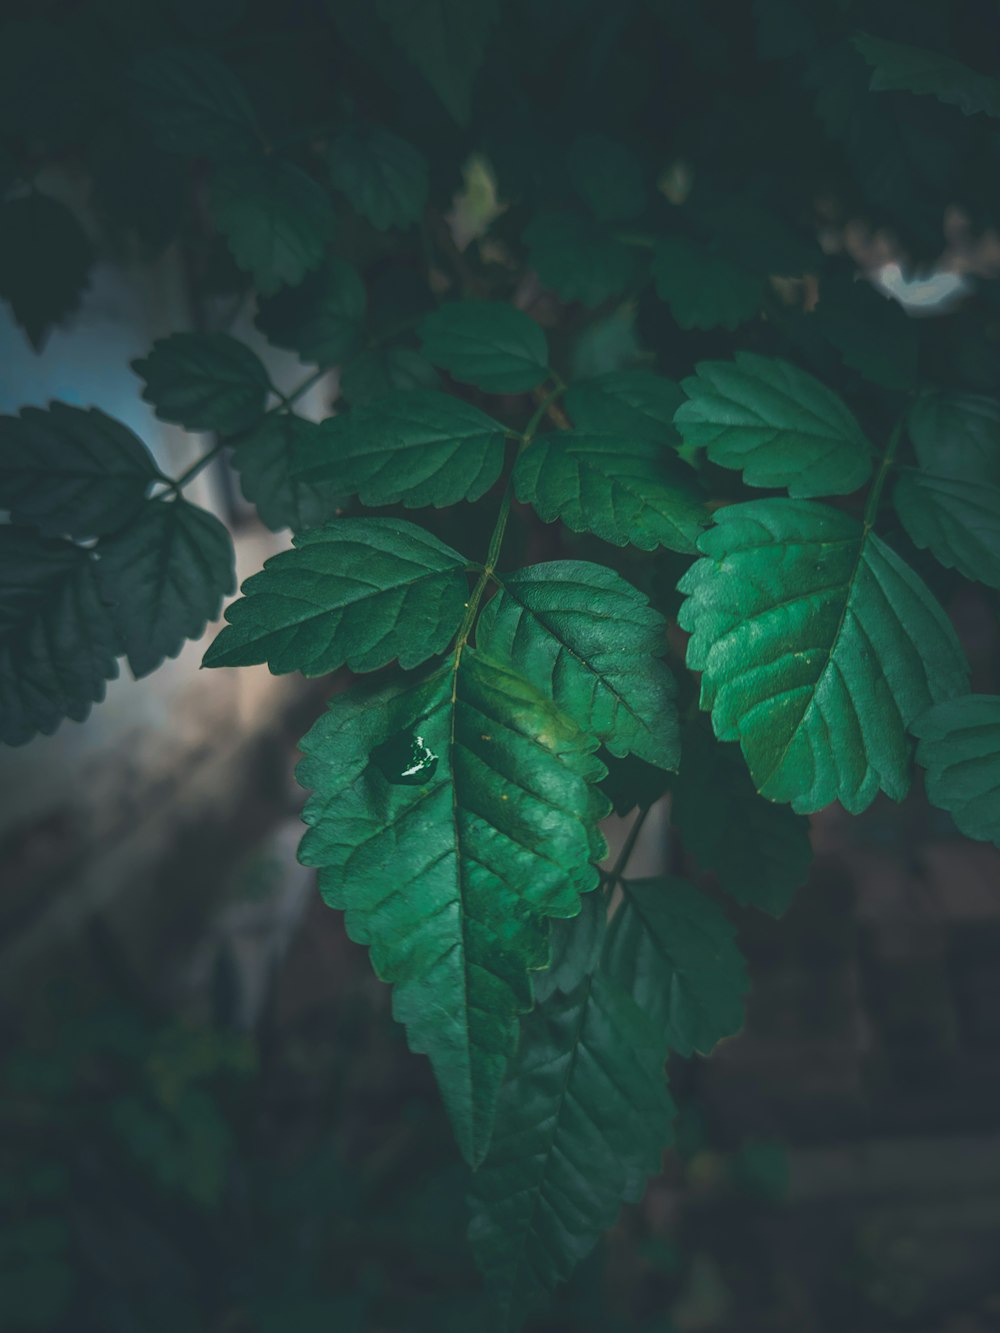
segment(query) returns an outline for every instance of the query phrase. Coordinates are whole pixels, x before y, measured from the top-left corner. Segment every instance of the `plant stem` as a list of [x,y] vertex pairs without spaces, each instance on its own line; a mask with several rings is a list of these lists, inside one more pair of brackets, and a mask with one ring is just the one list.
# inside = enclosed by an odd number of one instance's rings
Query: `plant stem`
[[219,441],[197,460],[175,480],[168,480],[169,489],[179,496],[181,489],[186,485],[208,465],[213,459],[219,455],[225,446],[225,441]]
[[894,426],[866,502],[863,524],[866,537],[874,526],[884,486],[902,435],[905,416],[901,416]]
[[605,876],[606,887],[613,888],[622,878],[635,847],[645,821],[651,807],[646,807],[639,811],[631,827],[620,852],[612,868]]

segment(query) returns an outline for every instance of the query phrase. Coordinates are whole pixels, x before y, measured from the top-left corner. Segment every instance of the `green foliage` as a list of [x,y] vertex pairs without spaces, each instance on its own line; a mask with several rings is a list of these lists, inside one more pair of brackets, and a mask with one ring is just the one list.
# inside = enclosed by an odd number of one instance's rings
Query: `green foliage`
[[468,121],[475,77],[484,54],[489,33],[498,16],[498,0],[377,0],[378,14],[394,39],[418,69],[454,118],[463,125]]
[[1000,847],[1000,700],[995,696],[969,695],[939,704],[921,716],[912,728],[920,741],[918,753],[919,762],[927,769],[927,793],[931,801],[951,814],[961,832],[969,837],[991,841]]
[[567,211],[541,214],[525,230],[524,239],[529,251],[529,259],[542,281],[566,301],[578,301],[591,308],[626,291],[636,276],[637,266],[633,251],[619,240],[608,227],[581,214]]
[[[89,280],[89,272],[94,259],[94,246],[72,211],[63,204],[36,190],[27,195],[9,199],[0,205],[0,297],[10,302],[13,314],[36,350],[41,350],[48,331],[74,309]],[[6,182],[0,179],[0,187],[6,192]]]
[[895,508],[909,536],[918,547],[931,550],[939,562],[948,568],[958,569],[967,579],[1000,588],[1000,487],[961,477],[942,476],[929,472],[907,469],[900,477],[893,494]]
[[421,324],[423,351],[430,362],[444,369],[457,380],[473,385],[489,393],[517,393],[536,388],[548,375],[548,351],[544,333],[538,325],[526,315],[510,306],[478,302],[447,303],[426,317]]
[[225,333],[179,334],[155,342],[148,357],[134,361],[133,368],[146,384],[142,396],[153,405],[159,418],[180,424],[190,431],[214,431],[225,434],[237,433],[251,426],[263,415],[270,388],[269,376],[258,357],[242,343]]
[[175,47],[158,49],[139,58],[130,73],[137,109],[149,124],[156,143],[168,152],[220,160],[251,154],[259,147],[259,131],[253,109],[246,93],[228,66],[204,49]]
[[366,312],[367,296],[363,281],[355,269],[342,259],[328,258],[321,268],[297,286],[284,289],[274,296],[260,301],[255,323],[272,344],[296,351],[305,362],[324,366],[340,363],[350,356],[360,341]]
[[426,206],[428,190],[428,165],[421,153],[403,139],[378,127],[355,124],[343,129],[330,146],[327,161],[331,183],[346,196],[353,208],[381,232],[394,227],[406,228],[420,221]]
[[958,107],[966,116],[981,113],[1000,119],[1000,80],[975,72],[961,62],[944,53],[880,39],[861,32],[853,40],[856,48],[872,68],[870,87],[874,91],[901,91],[934,96],[941,102]]
[[756,316],[763,302],[763,283],[761,279],[708,247],[686,236],[674,235],[657,238],[652,270],[657,293],[668,305],[677,324],[686,329],[735,328]]
[[343,493],[328,482],[304,478],[300,473],[317,451],[321,454],[322,432],[319,425],[289,412],[278,412],[264,417],[256,428],[239,440],[233,454],[233,465],[239,475],[241,489],[246,499],[256,506],[259,518],[274,531],[289,527],[298,532],[313,527],[331,517]]

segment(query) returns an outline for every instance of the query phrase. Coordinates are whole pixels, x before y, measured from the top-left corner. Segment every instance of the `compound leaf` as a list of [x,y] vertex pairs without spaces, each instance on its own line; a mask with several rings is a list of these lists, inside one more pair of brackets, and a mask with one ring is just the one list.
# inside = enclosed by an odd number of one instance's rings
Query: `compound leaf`
[[1000,487],[977,480],[904,469],[892,495],[895,509],[911,540],[921,549],[930,549],[939,562],[948,568],[955,568],[966,578],[1000,589]]
[[108,608],[100,596],[93,553],[69,542],[49,540],[32,531],[0,525],[0,741],[20,746],[37,733],[52,734],[64,717],[82,722],[93,703],[104,698],[106,681],[117,676],[117,639]]
[[926,790],[930,802],[950,813],[960,831],[970,838],[993,842],[1000,848],[1000,697],[984,695],[968,695],[938,704],[918,718],[912,729],[919,740],[917,760],[927,770]]
[[745,483],[755,487],[785,487],[794,498],[849,493],[863,485],[871,471],[871,447],[852,413],[837,396],[817,379],[782,360],[739,351],[732,362],[701,362],[696,368],[696,375],[681,382],[688,398],[673,418],[686,444],[705,448],[713,463],[742,470]]
[[469,120],[473,87],[483,58],[489,33],[499,15],[498,0],[377,0],[378,15],[389,29],[394,39],[420,72],[456,121],[464,125]]
[[975,71],[944,52],[923,49],[906,44],[883,40],[864,33],[858,33],[853,39],[854,46],[872,68],[870,87],[873,91],[899,91],[933,96],[944,103],[958,107],[965,115],[983,114],[1000,119],[1000,82],[992,77]]
[[582,561],[561,561],[530,566],[500,578],[500,593],[489,602],[477,622],[477,645],[492,658],[508,662],[555,700],[558,706],[618,757],[632,753],[664,768],[676,768],[679,752],[674,680],[661,658],[666,646],[666,623],[646,597],[610,568]]
[[127,427],[95,408],[82,409],[54,401],[48,409],[23,408],[19,417],[0,417],[0,507],[9,509],[15,521],[36,525],[45,535],[85,538],[107,534],[128,521],[142,503],[146,490],[160,476],[147,449]]
[[529,260],[544,285],[550,288],[566,301],[578,301],[591,309],[624,292],[635,279],[637,271],[636,253],[615,237],[606,226],[584,215],[567,211],[539,214],[524,231],[524,240],[529,250]]
[[308,479],[299,475],[304,462],[325,455],[323,431],[319,425],[290,413],[281,412],[265,417],[252,433],[239,441],[233,452],[233,464],[239,475],[242,493],[256,508],[262,522],[276,531],[289,527],[296,533],[313,527],[331,517],[348,493],[335,487],[336,469],[331,467],[327,479]]
[[298,284],[310,270],[318,266],[334,230],[334,214],[328,195],[315,181],[296,166],[275,156],[262,156],[227,164],[217,172],[212,185],[211,212],[217,227],[225,235],[237,266],[251,274],[261,294],[270,296],[283,286]]
[[242,584],[243,597],[226,609],[227,625],[206,653],[205,666],[238,666],[266,662],[275,674],[298,671],[307,676],[323,675],[346,664],[352,671],[373,671],[397,659],[404,668],[413,667],[446,648],[460,624],[468,594],[465,559],[429,533],[409,523],[377,517],[335,520],[294,538],[295,548],[266,560],[263,570]]
[[518,499],[531,505],[546,523],[560,519],[575,532],[589,532],[618,546],[633,545],[647,551],[660,546],[687,553],[693,551],[700,533],[710,520],[690,470],[664,445],[642,436],[566,431],[539,436],[519,457],[513,475]]
[[467,300],[447,303],[425,317],[420,328],[424,354],[433,363],[443,368],[456,379],[476,386],[490,393],[521,393],[536,387],[548,375],[548,349],[545,334],[539,325],[525,313],[505,303]]
[[234,589],[234,562],[232,541],[226,529],[214,516],[180,498],[172,501],[159,498],[147,501],[128,525],[98,544],[97,576],[119,636],[120,650],[126,654],[135,678],[149,674],[167,657],[176,657],[186,640],[199,638],[207,622],[217,618],[223,598]]
[[734,940],[734,928],[720,907],[682,878],[665,878],[623,882],[623,901],[612,922],[607,941],[608,971],[622,980],[669,1048],[688,1058],[696,1052],[707,1055],[720,1040],[741,1030],[744,1019],[743,995],[749,990],[745,962]]
[[838,799],[851,814],[866,809],[880,788],[899,801],[911,782],[907,728],[929,705],[965,691],[969,671],[949,620],[917,575],[877,536],[845,513],[808,501],[769,498],[718,510],[715,525],[698,543],[704,557],[685,573],[678,586],[687,596],[678,621],[689,632],[688,666],[702,672],[701,706],[711,712],[716,735],[723,740],[739,740],[757,790],[770,800],[789,802],[798,813],[814,812]]
[[787,910],[797,889],[806,881],[812,856],[808,821],[787,806],[771,803],[757,794],[738,746],[716,742],[705,725],[694,723],[683,734],[679,774],[673,789],[671,817],[686,849],[705,870],[714,871],[727,892],[741,904],[757,907],[777,917]]
[[223,332],[177,333],[156,341],[149,355],[133,362],[132,367],[145,383],[143,398],[154,406],[158,418],[179,424],[189,431],[214,431],[224,434],[232,434],[249,428],[263,415],[271,386],[267,371],[255,353],[243,343]]
[[301,861],[320,868],[320,887],[328,904],[345,910],[350,937],[370,946],[373,966],[381,978],[394,984],[394,1013],[408,1027],[411,1049],[429,1055],[461,1149],[472,1165],[482,1160],[489,1143],[500,1082],[517,1037],[517,1015],[532,1007],[530,972],[547,964],[547,916],[568,917],[579,911],[579,894],[597,884],[595,862],[605,851],[595,823],[609,807],[594,785],[605,772],[593,753],[597,744],[537,689],[514,672],[468,649],[423,681],[337,696],[304,741],[299,780],[315,792],[306,805]]
[[352,207],[379,231],[395,228],[407,228],[420,221],[426,208],[429,178],[427,159],[416,148],[394,134],[375,126],[353,124],[344,128],[335,138],[328,151],[327,162],[332,184],[346,195]]
[[653,263],[653,274],[657,295],[668,305],[677,324],[686,329],[735,328],[757,315],[763,303],[764,285],[762,278],[740,266],[706,245],[684,236],[664,236],[657,239]]
[[322,437],[305,462],[302,478],[333,481],[347,494],[357,494],[363,504],[371,506],[401,503],[407,507],[446,506],[481,497],[499,477],[503,464],[507,429],[473,406],[443,393],[427,390],[402,391],[372,401],[322,423]]
[[329,256],[319,270],[308,276],[297,286],[286,289],[260,301],[255,324],[274,345],[296,351],[305,362],[322,366],[335,366],[352,354],[359,343],[364,323],[367,301],[365,286],[356,269],[346,261]]

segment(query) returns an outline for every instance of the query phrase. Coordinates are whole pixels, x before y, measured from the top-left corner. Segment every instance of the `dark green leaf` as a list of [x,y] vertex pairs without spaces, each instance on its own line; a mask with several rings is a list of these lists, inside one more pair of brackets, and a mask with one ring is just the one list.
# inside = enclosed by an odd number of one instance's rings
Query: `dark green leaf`
[[354,123],[344,128],[330,145],[327,160],[332,184],[346,195],[352,207],[382,232],[391,228],[407,228],[420,221],[426,208],[428,189],[428,164],[423,155],[409,143],[386,130],[373,126]]
[[238,267],[251,274],[260,293],[270,296],[282,286],[299,284],[308,271],[318,266],[334,230],[334,214],[326,192],[297,166],[273,156],[252,158],[220,168],[212,182],[211,209],[216,226],[225,236]]
[[657,293],[669,306],[674,319],[683,329],[735,328],[757,315],[763,303],[764,291],[762,276],[751,272],[700,242],[679,235],[661,237],[657,240],[653,263],[653,275]]
[[566,409],[578,429],[588,433],[634,436],[672,444],[681,443],[673,422],[675,413],[684,401],[683,392],[673,381],[647,370],[634,369],[610,372],[572,385],[565,398]]
[[918,718],[912,729],[919,739],[918,762],[927,769],[926,791],[932,803],[950,813],[960,831],[968,837],[993,842],[1000,848],[1000,698],[995,696],[969,695],[939,704]]
[[398,44],[424,77],[456,121],[464,125],[470,117],[472,93],[491,29],[499,16],[498,0],[377,0],[378,15]]
[[439,374],[421,353],[406,347],[368,349],[361,352],[343,368],[340,382],[341,392],[346,401],[354,407],[388,395],[397,390],[438,388],[440,384]]
[[680,754],[674,681],[662,658],[666,645],[666,622],[639,591],[610,569],[584,561],[562,561],[530,566],[499,579],[501,592],[488,603],[477,624],[477,645],[493,659],[507,661],[555,700],[556,704],[585,730],[605,743],[614,756],[633,753],[664,768],[675,768]]
[[76,309],[87,283],[95,255],[90,241],[74,215],[65,205],[34,190],[31,194],[0,203],[0,298],[9,301],[15,318],[22,327],[35,350],[40,351],[48,330]]
[[239,474],[241,489],[246,499],[255,505],[262,521],[275,531],[288,527],[297,533],[327,521],[349,493],[336,486],[337,468],[331,468],[326,479],[306,479],[301,474],[302,463],[322,456],[323,434],[321,426],[288,413],[277,413],[264,418],[259,426],[236,446],[232,462]]
[[638,264],[634,251],[615,238],[611,231],[601,224],[580,214],[569,212],[540,214],[524,231],[524,238],[529,250],[529,261],[543,283],[566,301],[578,301],[589,307],[595,307],[627,290],[637,276]]
[[819,302],[809,318],[839,352],[845,364],[857,370],[871,382],[893,390],[912,390],[916,381],[918,348],[915,324],[895,300],[880,294],[864,279],[846,283],[836,283],[826,280],[821,285]]
[[357,494],[364,505],[403,504],[407,507],[446,506],[481,497],[498,478],[503,464],[506,429],[475,407],[443,393],[416,390],[399,392],[363,405],[323,423],[319,449],[311,449],[301,476],[340,485],[344,494]]
[[568,917],[579,911],[579,893],[594,887],[604,845],[594,825],[608,807],[594,785],[605,771],[592,754],[596,744],[536,689],[511,671],[467,649],[424,681],[337,696],[304,741],[299,780],[314,791],[303,813],[309,828],[299,853],[304,863],[320,867],[320,885],[327,902],[346,911],[351,938],[369,946],[378,976],[395,984],[394,1013],[408,1027],[411,1049],[429,1054],[463,1154],[475,1165],[489,1145],[499,1086],[517,1035],[516,1016],[532,1006],[530,972],[547,962],[545,916]]
[[14,521],[36,525],[46,535],[85,538],[107,534],[126,523],[141,505],[148,487],[160,476],[146,448],[127,427],[97,409],[83,409],[56,402],[49,409],[23,408],[19,417],[0,417],[0,507],[10,510]]
[[151,126],[157,145],[170,152],[222,161],[252,153],[259,148],[260,135],[253,109],[242,86],[228,67],[203,48],[164,48],[141,57],[133,68],[131,76],[138,111]]
[[716,742],[707,728],[698,722],[688,727],[683,735],[679,776],[673,788],[671,818],[686,848],[704,869],[716,872],[723,887],[742,905],[754,906],[777,917],[787,911],[796,890],[806,881],[812,856],[808,821],[785,806],[771,803],[757,794],[738,746]]
[[816,811],[838,799],[851,814],[866,809],[880,788],[899,801],[910,784],[910,750],[905,729],[933,703],[964,691],[969,672],[950,622],[917,575],[877,536],[848,515],[816,503],[772,498],[724,508],[716,512],[716,524],[698,543],[704,556],[682,577],[678,588],[688,595],[678,620],[689,631],[688,666],[702,672],[701,705],[712,712],[717,737],[740,742],[757,789],[770,800],[790,802],[800,814]]
[[920,549],[929,549],[946,568],[955,568],[966,578],[1000,589],[1000,487],[979,481],[904,468],[894,491],[893,501],[897,514],[911,539]]
[[92,553],[68,542],[47,540],[36,533],[11,526],[0,526],[0,742],[20,746],[37,733],[52,734],[64,717],[82,722],[93,703],[104,698],[106,681],[118,675],[116,635],[108,610],[100,596]]
[[367,301],[364,283],[354,267],[339,258],[328,257],[318,271],[308,276],[299,284],[260,301],[255,323],[272,344],[296,351],[304,361],[324,367],[337,365],[351,355],[359,343],[364,323]]
[[619,546],[631,544],[647,551],[661,546],[690,553],[709,518],[691,473],[666,446],[639,436],[568,431],[540,436],[519,456],[514,475],[518,499],[531,504],[546,523],[560,518],[573,532],[588,532]]
[[192,431],[214,431],[224,434],[237,433],[255,424],[263,415],[270,390],[270,381],[265,367],[251,349],[226,333],[177,333],[155,342],[149,355],[132,363],[133,370],[146,382],[142,397],[153,405],[159,419],[177,423]]
[[502,302],[462,301],[445,304],[425,317],[420,328],[424,354],[433,363],[443,368],[456,379],[476,386],[489,393],[521,393],[536,387],[548,375],[548,350],[545,334],[537,323],[522,311]]
[[135,678],[151,673],[166,657],[176,657],[186,640],[199,638],[207,622],[217,618],[223,598],[235,587],[233,545],[226,528],[212,515],[181,499],[149,499],[128,525],[98,545],[97,576],[119,636],[120,649],[125,652]]
[[630,220],[641,213],[645,205],[645,193],[640,162],[629,148],[603,135],[595,134],[582,136],[576,140],[569,154],[568,168],[571,181],[583,200],[600,221]]
[[873,91],[900,91],[934,96],[941,102],[958,107],[966,116],[981,113],[1000,118],[1000,81],[989,75],[978,73],[946,53],[881,39],[859,32],[853,39],[854,45],[872,68],[870,86]]
[[734,940],[734,928],[721,909],[682,878],[631,880],[623,884],[623,899],[609,930],[607,970],[627,988],[643,1012],[650,1018],[667,1046],[685,1057],[698,1052],[707,1055],[720,1040],[741,1030],[744,1019],[743,997],[749,988],[744,960]]
[[871,448],[856,420],[845,404],[819,381],[784,360],[738,351],[733,362],[702,362],[682,385],[689,399],[676,413],[674,421],[686,444],[706,448],[710,459],[721,466],[742,469],[746,484],[763,487],[785,487],[794,498],[849,493],[863,485],[871,471]]
[[1000,486],[1000,402],[988,396],[931,391],[921,394],[911,406],[908,427],[920,465],[929,472],[992,486]]
[[602,782],[602,788],[611,801],[615,813],[621,816],[629,813],[636,808],[647,809],[662,797],[673,784],[668,773],[633,756],[618,760],[609,755],[605,761],[609,770],[608,777]]
[[275,674],[298,671],[307,676],[323,675],[346,664],[352,671],[373,671],[396,659],[408,669],[445,650],[461,623],[468,592],[465,558],[419,527],[393,519],[356,518],[335,520],[295,538],[295,548],[266,560],[263,570],[242,584],[243,597],[226,609],[228,624],[205,654],[205,666],[238,666],[266,662]]
[[536,1002],[542,1005],[557,990],[568,994],[589,977],[599,965],[606,934],[608,903],[606,895],[598,890],[581,895],[579,914],[573,918],[553,920],[550,927],[550,964],[546,969],[537,973],[534,979]]

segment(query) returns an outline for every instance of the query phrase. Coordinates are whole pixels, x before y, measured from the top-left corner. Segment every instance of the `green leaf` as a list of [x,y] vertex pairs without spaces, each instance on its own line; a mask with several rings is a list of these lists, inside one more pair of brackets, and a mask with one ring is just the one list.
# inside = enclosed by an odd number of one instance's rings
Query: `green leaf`
[[514,1333],[525,1316],[544,1304],[548,1293],[569,1275],[616,1219],[623,1201],[638,1202],[647,1177],[658,1172],[675,1112],[664,1077],[665,1046],[660,1031],[613,976],[602,966],[568,994],[559,989],[523,1021],[520,1048],[501,1096],[492,1151],[474,1179],[469,1239],[478,1265],[484,1274],[491,1313],[499,1331]]
[[128,525],[98,545],[97,579],[106,600],[112,605],[111,616],[135,678],[149,674],[167,657],[176,657],[186,640],[199,638],[208,622],[218,617],[223,597],[231,593],[235,587],[233,545],[226,528],[211,514],[179,498],[172,501],[160,498],[148,500]]
[[778,918],[788,909],[796,891],[806,880],[812,858],[808,821],[784,805],[773,804],[757,794],[738,746],[715,742],[706,726],[697,723],[688,727],[683,734],[679,775],[673,789],[671,817],[686,849],[704,869],[716,872],[720,883],[738,903],[759,908]]
[[662,445],[641,436],[564,431],[538,437],[519,457],[513,474],[518,500],[531,504],[544,522],[560,519],[574,532],[589,532],[620,547],[630,544],[649,551],[661,546],[686,553],[694,550],[698,536],[709,520],[690,470]]
[[155,342],[149,356],[132,362],[132,368],[146,382],[142,397],[154,406],[158,418],[179,424],[189,431],[215,431],[226,435],[246,430],[263,416],[271,387],[267,370],[251,349],[224,332],[206,333],[176,333]]
[[336,137],[328,150],[327,161],[332,184],[346,195],[352,207],[379,231],[395,228],[405,229],[419,222],[426,209],[429,179],[427,160],[416,148],[394,134],[378,127],[354,123],[344,128]]
[[640,214],[645,206],[645,193],[640,162],[630,149],[605,135],[595,134],[578,137],[570,150],[568,164],[569,176],[578,193],[596,217],[602,221],[629,220]]
[[896,301],[876,291],[866,279],[838,284],[824,279],[820,289],[820,298],[814,312],[807,316],[833,345],[846,365],[857,370],[869,381],[892,390],[911,391],[916,384],[918,348],[915,321],[907,315]]
[[648,809],[673,786],[670,775],[661,768],[650,764],[634,756],[619,760],[609,755],[605,760],[609,771],[608,776],[602,783],[602,789],[611,801],[615,813],[622,817],[637,808]]
[[1000,698],[995,696],[969,695],[939,704],[922,715],[912,727],[919,740],[917,760],[927,770],[926,789],[930,802],[950,813],[958,828],[965,836],[994,843],[1000,848]]
[[131,79],[139,112],[152,128],[156,144],[170,152],[222,161],[253,153],[259,149],[260,133],[254,113],[244,89],[228,67],[203,48],[163,48],[140,58],[132,68]]
[[304,740],[299,780],[315,792],[305,807],[306,834],[299,854],[304,864],[320,867],[320,887],[328,904],[344,909],[350,938],[370,946],[373,966],[381,979],[394,983],[394,1014],[407,1025],[411,1050],[429,1055],[463,1154],[473,1165],[481,1160],[489,1144],[499,1086],[517,1035],[517,1015],[532,1007],[530,973],[547,963],[545,916],[568,917],[579,911],[579,895],[597,884],[595,862],[606,851],[595,825],[608,806],[594,785],[605,771],[593,754],[596,743],[536,689],[510,670],[467,649],[423,681],[340,695]]
[[353,409],[351,413],[328,419],[322,427],[321,449],[312,449],[301,476],[338,484],[347,495],[357,493],[363,505],[374,506],[401,503],[407,507],[446,506],[481,497],[499,477],[503,464],[507,429],[471,405],[443,393],[416,390],[402,391]]
[[505,303],[468,300],[445,304],[425,317],[420,328],[424,354],[433,363],[443,368],[456,379],[476,386],[490,393],[521,393],[536,387],[548,375],[548,349],[545,334],[538,324],[523,312]]
[[569,212],[539,214],[524,231],[524,240],[529,250],[529,261],[543,283],[566,301],[578,301],[591,309],[624,292],[637,277],[638,265],[634,251],[615,238],[605,226],[581,214]]
[[489,602],[477,622],[477,645],[493,659],[508,662],[547,694],[582,728],[605,743],[616,757],[632,753],[664,768],[675,769],[680,752],[675,700],[676,684],[661,657],[666,647],[666,622],[641,593],[611,569],[584,561],[561,561],[530,566],[499,578],[500,593]]
[[367,299],[364,283],[354,267],[339,258],[328,257],[317,272],[307,277],[297,286],[288,288],[260,301],[255,323],[271,343],[297,352],[304,361],[324,367],[337,365],[352,354],[360,341],[365,318]]
[[1000,487],[979,481],[904,468],[894,491],[893,501],[897,514],[911,539],[920,549],[929,549],[944,567],[956,569],[969,580],[1000,589]]
[[397,390],[420,389],[437,389],[440,385],[440,378],[437,372],[421,353],[407,347],[371,348],[361,352],[342,369],[340,385],[342,397],[354,407],[388,395]]
[[676,411],[684,401],[684,395],[673,381],[647,370],[633,369],[614,371],[571,385],[565,399],[566,409],[575,426],[586,433],[630,435],[674,445],[681,443],[673,422]]
[[703,556],[677,585],[687,596],[678,621],[689,632],[688,667],[702,672],[701,707],[712,712],[715,734],[722,740],[739,740],[758,791],[770,800],[789,802],[800,814],[818,810],[838,799],[850,813],[861,813],[881,789],[897,800],[904,798],[910,783],[910,749],[905,730],[929,705],[965,690],[969,670],[949,621],[918,576],[878,537],[847,514],[810,502],[771,498],[727,507],[715,513],[716,524],[698,543]]
[[20,746],[37,733],[52,734],[64,717],[82,722],[93,703],[104,698],[106,681],[118,675],[116,634],[108,610],[100,596],[93,553],[66,541],[49,541],[36,533],[11,526],[0,526],[0,742]]
[[546,969],[536,974],[534,981],[536,1003],[542,1004],[559,989],[568,994],[589,977],[599,965],[606,934],[608,903],[604,893],[597,891],[582,895],[579,914],[573,918],[553,920],[550,927],[550,963]]
[[668,1047],[681,1055],[708,1054],[719,1041],[741,1030],[744,1019],[743,998],[749,987],[744,960],[734,940],[734,927],[719,907],[682,878],[666,878],[623,882],[623,901],[612,922],[607,943],[608,971],[626,985],[638,1005],[652,1021]]
[[309,479],[300,475],[304,462],[323,455],[323,433],[320,425],[288,413],[281,412],[265,417],[251,434],[241,439],[234,450],[232,462],[239,475],[242,493],[256,508],[262,521],[276,532],[289,526],[296,533],[315,526],[329,519],[349,493],[336,488],[336,467],[330,469],[326,479]]
[[676,413],[674,421],[686,444],[706,448],[710,461],[725,467],[742,469],[745,483],[755,487],[785,487],[794,498],[850,493],[862,486],[871,473],[871,448],[854,416],[838,397],[812,376],[781,359],[738,351],[733,362],[701,362],[696,368],[696,375],[681,382],[689,400]]
[[273,156],[254,158],[220,168],[213,181],[210,205],[215,224],[226,237],[236,265],[252,275],[258,290],[264,295],[274,294],[281,286],[298,284],[308,272],[318,266],[334,230],[334,214],[326,192],[297,166]]
[[65,205],[33,190],[29,195],[8,200],[0,205],[0,298],[9,301],[14,317],[23,328],[34,350],[41,351],[48,331],[76,309],[87,283],[95,256],[92,244],[75,216]]
[[394,519],[356,518],[335,520],[295,538],[295,548],[266,560],[263,570],[242,584],[243,597],[226,609],[227,625],[206,653],[204,665],[209,667],[246,665],[266,662],[275,674],[298,671],[307,676],[324,675],[346,664],[352,671],[373,671],[397,659],[408,669],[445,649],[461,623],[468,592],[465,558],[422,529]]
[[676,235],[658,237],[653,258],[653,276],[658,297],[667,303],[677,324],[686,329],[735,328],[758,315],[764,300],[763,277],[747,270],[706,245],[684,236]]
[[853,44],[873,70],[870,85],[872,91],[899,91],[933,96],[945,104],[956,106],[967,116],[980,113],[1000,119],[1000,81],[988,75],[974,71],[953,57],[939,51],[923,49],[906,44],[884,40],[859,32],[853,39]]
[[908,419],[908,429],[921,467],[936,474],[1000,487],[1000,402],[988,396],[931,391],[921,394],[912,405]]
[[469,121],[473,88],[484,54],[490,30],[499,18],[498,0],[377,0],[377,13],[397,43],[420,72],[456,121],[464,125]]
[[128,521],[142,503],[147,488],[160,476],[146,448],[127,427],[95,408],[82,409],[54,401],[49,409],[23,408],[19,417],[0,417],[0,508],[10,509],[13,521],[34,525],[47,535],[85,538],[107,534]]

